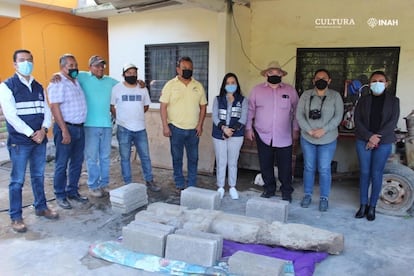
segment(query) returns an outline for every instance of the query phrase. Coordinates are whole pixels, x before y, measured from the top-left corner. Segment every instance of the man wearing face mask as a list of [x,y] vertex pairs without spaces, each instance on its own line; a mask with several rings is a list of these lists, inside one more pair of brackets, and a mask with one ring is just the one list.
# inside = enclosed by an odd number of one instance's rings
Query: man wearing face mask
[[178,61],[176,69],[177,76],[166,83],[162,90],[162,94],[159,100],[161,104],[160,110],[163,128],[163,135],[170,138],[170,146],[173,164],[174,176],[175,183],[178,193],[186,187],[182,169],[183,163],[183,153],[185,147],[188,164],[188,181],[187,186],[196,186],[196,181],[198,162],[198,150],[199,138],[202,134],[204,118],[205,120],[207,102],[204,89],[201,83],[192,78],[193,70],[193,63],[190,57],[183,57]]
[[117,128],[117,137],[119,144],[119,150],[121,158],[121,167],[124,183],[128,184],[132,182],[131,167],[130,160],[132,143],[134,144],[140,158],[143,176],[149,190],[156,192],[160,191],[160,187],[155,184],[153,180],[152,167],[151,163],[147,133],[145,127],[145,119],[144,114],[149,108],[151,102],[148,91],[146,87],[142,88],[137,84],[137,74],[138,68],[132,64],[128,64],[123,67],[123,72],[124,82],[119,83],[113,87],[112,92],[110,109],[113,116],[116,120]]
[[261,196],[267,198],[274,196],[276,191],[276,181],[274,173],[275,159],[277,164],[281,184],[282,199],[291,202],[293,189],[292,184],[292,148],[293,140],[298,139],[299,133],[299,128],[295,116],[296,109],[298,102],[298,95],[295,89],[291,86],[285,83],[281,82],[282,77],[287,75],[287,72],[282,69],[278,62],[272,60],[266,69],[261,71],[261,74],[267,81],[254,87],[251,92],[249,98],[247,123],[246,124],[246,138],[251,141],[256,140],[258,152],[260,168],[264,183],[264,191]]
[[24,232],[28,229],[23,221],[22,210],[22,190],[25,178],[26,167],[28,162],[30,163],[31,186],[33,191],[35,214],[50,219],[58,219],[58,213],[49,209],[46,203],[46,199],[44,191],[44,171],[46,163],[46,156],[47,130],[51,124],[51,113],[46,101],[45,93],[42,86],[35,80],[31,74],[33,69],[33,57],[30,51],[23,49],[21,50],[16,50],[13,55],[13,60],[16,73],[4,82],[0,84],[0,102],[6,121],[8,133],[8,139],[7,144],[12,165],[11,177],[9,187],[9,200],[10,204],[9,213],[13,230],[17,232]]
[[78,65],[74,56],[70,54],[64,54],[59,60],[61,82],[49,83],[48,89],[48,93],[51,109],[55,122],[53,130],[56,153],[54,179],[54,188],[57,204],[62,208],[71,210],[72,206],[68,200],[84,203],[88,201],[87,197],[81,196],[78,191],[78,184],[81,173],[84,156],[85,138],[83,126],[86,118],[87,108],[84,93],[77,79],[78,73]]

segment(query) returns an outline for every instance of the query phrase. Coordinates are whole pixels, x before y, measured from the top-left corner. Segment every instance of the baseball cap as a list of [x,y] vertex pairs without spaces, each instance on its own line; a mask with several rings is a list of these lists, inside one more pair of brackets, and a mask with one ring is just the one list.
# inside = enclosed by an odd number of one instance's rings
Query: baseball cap
[[89,60],[89,66],[93,66],[97,65],[101,63],[106,64],[106,61],[101,57],[97,55],[93,55],[95,56],[91,56]]
[[128,70],[132,68],[133,68],[137,70],[138,70],[137,66],[133,65],[135,64],[130,63],[129,64],[125,64],[123,68],[123,73],[124,73]]

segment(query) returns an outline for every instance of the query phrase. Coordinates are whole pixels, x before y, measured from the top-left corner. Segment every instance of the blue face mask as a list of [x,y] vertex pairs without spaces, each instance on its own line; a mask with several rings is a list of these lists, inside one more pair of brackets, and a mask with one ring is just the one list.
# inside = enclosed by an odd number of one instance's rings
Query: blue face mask
[[384,92],[385,88],[385,83],[381,82],[373,82],[370,84],[370,88],[373,94],[376,95],[380,95]]
[[226,86],[225,84],[225,89],[227,93],[232,93],[236,92],[238,86],[236,85],[238,84],[227,84]]
[[21,75],[26,76],[30,76],[33,70],[33,63],[28,61],[24,61],[22,62],[17,62],[18,71]]
[[78,69],[69,69],[68,71],[68,75],[73,79],[77,78],[79,71]]

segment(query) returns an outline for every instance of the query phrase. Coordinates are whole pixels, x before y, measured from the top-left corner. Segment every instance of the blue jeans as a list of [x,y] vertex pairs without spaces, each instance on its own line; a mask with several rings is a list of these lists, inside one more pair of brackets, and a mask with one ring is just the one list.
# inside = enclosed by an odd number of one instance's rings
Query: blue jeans
[[109,182],[110,160],[111,145],[112,135],[112,127],[84,127],[85,135],[85,154],[86,162],[88,173],[88,181],[87,181],[89,189],[95,189],[102,188],[108,186]]
[[[356,148],[359,162],[360,172],[360,204],[369,204],[371,206],[375,207],[379,198],[380,193],[382,188],[383,176],[384,169],[388,158],[391,152],[392,144],[381,144],[375,149],[371,150],[365,149],[367,141],[360,140],[356,140]],[[372,184],[372,187],[370,200],[368,200],[368,192],[370,184]]]
[[149,151],[149,146],[148,142],[147,133],[145,129],[140,131],[131,131],[119,125],[117,127],[117,137],[119,144],[119,150],[121,158],[121,168],[123,177],[125,184],[131,183],[132,179],[131,172],[131,166],[130,162],[131,150],[132,145],[134,144],[140,158],[141,162],[142,171],[145,181],[152,181],[153,179],[151,161]]
[[316,170],[317,170],[319,174],[320,198],[324,198],[328,199],[330,194],[331,184],[332,180],[331,175],[331,163],[335,153],[337,142],[337,140],[327,144],[320,145],[316,144],[312,144],[302,137],[301,138],[301,146],[303,154],[304,160],[304,171],[303,175],[304,187],[304,193],[312,196]]
[[169,123],[170,132],[171,130],[170,143],[170,147],[172,158],[173,164],[174,176],[175,184],[177,188],[185,188],[185,180],[183,174],[183,160],[184,146],[186,150],[187,161],[188,177],[188,186],[196,186],[196,182],[198,162],[198,152],[199,138],[196,134],[196,129],[190,129],[188,130],[179,128]]
[[[85,136],[83,127],[67,125],[67,127],[71,137],[71,144],[62,144],[62,131],[56,122],[53,129],[54,141],[56,148],[55,168],[54,179],[54,188],[56,199],[64,199],[68,196],[78,195],[78,184],[82,168],[82,165],[84,158]],[[68,171],[68,177],[67,174],[67,169]]]
[[18,220],[22,219],[22,190],[24,183],[27,164],[29,161],[30,167],[31,184],[34,197],[34,207],[36,211],[41,211],[47,209],[46,200],[44,190],[44,172],[46,161],[46,140],[40,145],[35,144],[31,145],[20,145],[12,144],[8,146],[9,154],[11,159],[12,165],[11,178],[9,186],[9,196],[10,206],[9,213],[11,220]]

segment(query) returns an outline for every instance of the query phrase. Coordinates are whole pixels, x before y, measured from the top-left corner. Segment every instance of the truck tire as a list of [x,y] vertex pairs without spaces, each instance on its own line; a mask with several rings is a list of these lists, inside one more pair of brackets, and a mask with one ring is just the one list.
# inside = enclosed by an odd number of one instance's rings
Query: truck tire
[[388,215],[399,216],[403,216],[408,215],[408,212],[412,206],[414,201],[414,171],[409,168],[408,167],[398,163],[387,163],[384,171],[382,188],[376,210],[380,213]]

